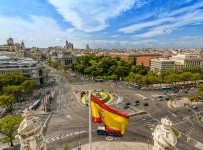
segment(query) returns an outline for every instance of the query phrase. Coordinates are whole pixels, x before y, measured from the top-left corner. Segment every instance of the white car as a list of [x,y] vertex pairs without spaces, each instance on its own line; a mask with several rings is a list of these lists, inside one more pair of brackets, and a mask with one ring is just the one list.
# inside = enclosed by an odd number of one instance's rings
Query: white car
[[148,98],[146,97],[144,97],[143,100],[148,100]]
[[162,98],[158,98],[158,101],[162,101],[164,99]]

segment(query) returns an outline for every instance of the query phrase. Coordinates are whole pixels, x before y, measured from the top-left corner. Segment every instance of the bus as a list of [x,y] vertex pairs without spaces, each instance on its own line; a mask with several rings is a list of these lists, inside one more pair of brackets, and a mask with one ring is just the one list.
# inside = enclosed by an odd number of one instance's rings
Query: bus
[[105,127],[99,126],[98,125],[97,134],[100,135],[111,136],[115,137],[119,137],[121,136],[115,133],[106,132]]
[[35,101],[33,105],[28,108],[32,110],[37,110],[38,108],[41,104],[41,100],[36,100],[38,101]]
[[161,87],[161,91],[164,91],[162,92],[166,91],[170,91],[174,90],[170,87]]
[[104,82],[104,80],[102,79],[95,79],[95,82]]

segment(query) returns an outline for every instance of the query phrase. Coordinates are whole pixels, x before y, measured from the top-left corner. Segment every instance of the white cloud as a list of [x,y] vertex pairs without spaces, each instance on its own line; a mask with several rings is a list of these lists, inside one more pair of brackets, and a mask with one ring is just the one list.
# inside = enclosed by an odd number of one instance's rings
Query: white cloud
[[[161,15],[162,17],[158,19],[150,21],[139,23],[125,27],[119,29],[118,31],[124,33],[133,33],[138,31],[144,29],[152,27],[159,26],[165,24],[173,24],[173,23],[178,21],[182,22],[181,18],[185,18],[188,19],[184,16],[190,16],[188,15],[193,14],[196,9],[203,7],[203,2],[199,2],[201,3],[197,3],[191,6],[190,6],[175,10],[169,13],[168,12],[163,14],[163,17],[161,13]],[[202,16],[201,12],[198,14],[196,15],[200,16],[198,15]],[[180,17],[176,16],[179,15],[180,15]],[[197,22],[192,22],[195,23]],[[197,23],[199,23],[198,21]]]
[[119,35],[113,35],[109,37],[115,38],[121,36]]
[[180,29],[180,28],[185,26],[188,25],[195,25],[197,23],[203,22],[203,16],[199,14],[202,14],[203,12],[203,10],[198,10],[196,11],[195,11],[191,13],[189,13],[184,16],[174,18],[175,20],[167,25],[163,25],[157,26],[144,33],[136,35],[133,37],[138,37],[147,38],[155,36],[164,34],[168,34],[174,31],[175,30]]
[[[55,7],[58,12],[64,19],[64,20],[69,22],[78,30],[89,32],[100,31],[104,29],[108,26],[108,23],[109,19],[119,16],[122,13],[132,8],[133,6],[136,2],[138,3],[144,0],[65,0],[49,0],[50,3]],[[140,5],[144,5],[142,4],[140,3]]]
[[[10,17],[0,16],[0,27],[1,31],[0,38],[0,44],[5,44],[6,42],[6,38],[8,38],[10,33],[13,38],[14,38],[14,42],[26,41],[25,42],[26,46],[29,47],[35,46],[40,47],[44,47],[58,45],[65,45],[65,40],[67,39],[71,41],[76,41],[81,38],[85,38],[89,37],[88,34],[80,31],[76,31],[72,29],[62,30],[55,20],[51,18],[41,17],[37,16],[33,16],[28,20],[23,19],[19,17]],[[76,45],[76,47],[80,47],[80,45]]]

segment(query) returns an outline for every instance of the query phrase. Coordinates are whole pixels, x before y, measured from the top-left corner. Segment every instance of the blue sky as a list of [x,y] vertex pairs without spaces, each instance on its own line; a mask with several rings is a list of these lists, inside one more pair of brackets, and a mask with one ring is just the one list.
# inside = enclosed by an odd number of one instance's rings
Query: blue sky
[[25,41],[26,46],[31,47],[31,46],[44,47],[52,46],[56,45],[63,46],[66,39],[72,42],[76,48],[85,48],[85,44],[89,44],[91,48],[141,48],[145,47],[160,48],[203,48],[203,0],[0,0],[0,44],[4,44],[10,33],[16,42]]

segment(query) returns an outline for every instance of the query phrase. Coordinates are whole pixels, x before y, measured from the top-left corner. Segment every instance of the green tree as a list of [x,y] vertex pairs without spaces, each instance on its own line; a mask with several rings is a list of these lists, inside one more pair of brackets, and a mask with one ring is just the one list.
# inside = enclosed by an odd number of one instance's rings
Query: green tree
[[183,72],[188,72],[195,73],[199,73],[201,70],[201,68],[196,66],[191,66],[193,67],[185,67],[183,68]]
[[17,97],[20,96],[22,92],[22,88],[23,90],[22,86],[17,86],[13,85],[11,86],[7,86],[3,88],[3,93],[4,93],[8,95],[12,95],[16,98],[15,99],[19,98]]
[[46,67],[45,70],[46,74],[50,73],[51,71],[51,69]]
[[2,94],[4,95],[0,95],[0,106],[6,107],[7,111],[9,111],[9,112],[13,110],[13,104],[15,101],[15,100],[14,96],[10,95],[8,95]]
[[141,84],[142,82],[142,80],[143,76],[139,74],[135,74],[134,77],[134,81],[133,79],[134,83]]
[[18,73],[5,73],[7,74],[0,75],[0,92],[3,88],[4,87],[11,85],[16,85],[16,86],[21,84],[22,83],[26,80],[26,77],[23,76]]
[[147,76],[143,76],[142,80],[142,84],[147,86],[147,88],[149,84],[151,84],[150,78]]
[[185,72],[181,74],[180,76],[181,82],[182,80],[185,84],[186,81],[190,81],[192,78],[193,74],[190,72]]
[[164,82],[167,83],[174,83],[177,84],[175,83],[181,81],[180,75],[178,74],[173,73],[171,74],[170,74],[164,77]]
[[202,74],[198,73],[196,73],[192,75],[191,80],[197,82],[195,81],[201,80],[202,76]]
[[0,139],[1,142],[4,143],[8,143],[11,147],[14,146],[13,141],[15,138],[17,128],[18,129],[20,122],[21,124],[22,118],[21,116],[12,116],[8,115],[8,116],[3,117],[5,118],[0,119],[0,133],[4,135],[4,137]]
[[35,89],[36,85],[36,81],[34,80],[28,80],[24,81],[21,85],[22,89],[21,92],[23,89],[25,93],[29,95],[32,93],[33,93],[33,92]]
[[203,97],[203,84],[200,84],[197,89],[197,93],[202,97]]

